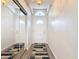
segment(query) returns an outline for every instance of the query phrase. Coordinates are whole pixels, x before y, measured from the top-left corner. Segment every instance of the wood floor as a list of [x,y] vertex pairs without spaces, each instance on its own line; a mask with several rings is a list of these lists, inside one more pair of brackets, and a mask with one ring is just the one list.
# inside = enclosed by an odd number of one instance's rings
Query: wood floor
[[20,58],[23,59],[27,59],[27,51],[26,49],[22,57]]
[[[26,49],[22,57],[20,58],[23,59],[31,59],[29,58],[31,55],[34,44],[33,43],[28,51]],[[50,58],[48,59],[55,59],[55,57],[51,51],[48,45],[46,43],[46,45],[48,52]]]
[[[10,58],[10,59],[55,59],[55,56],[54,56],[47,43],[35,43],[31,45],[30,48],[28,50],[24,49],[24,45],[23,45],[23,48],[20,49],[20,50],[16,50],[16,49],[10,49],[10,51],[9,50],[5,50],[11,53],[12,55],[10,55],[8,53],[4,51],[4,53],[2,53],[1,55],[4,54],[4,56],[1,59],[9,59],[9,57],[12,57],[12,58]],[[19,45],[13,45],[13,46],[11,46],[13,48],[13,47],[18,47]],[[17,54],[14,54],[15,52],[19,52]],[[8,54],[7,56],[6,54]],[[5,58],[6,56],[7,58]],[[5,54],[5,53],[7,53]],[[8,56],[10,56],[8,57]],[[18,48],[17,48],[18,49]]]

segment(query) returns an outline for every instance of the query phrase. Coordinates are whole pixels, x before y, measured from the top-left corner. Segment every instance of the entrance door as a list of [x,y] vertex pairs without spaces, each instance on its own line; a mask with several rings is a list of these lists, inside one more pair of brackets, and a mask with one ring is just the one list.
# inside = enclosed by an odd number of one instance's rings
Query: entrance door
[[46,43],[47,37],[47,19],[46,10],[34,10],[34,11],[32,19],[32,42],[35,43]]

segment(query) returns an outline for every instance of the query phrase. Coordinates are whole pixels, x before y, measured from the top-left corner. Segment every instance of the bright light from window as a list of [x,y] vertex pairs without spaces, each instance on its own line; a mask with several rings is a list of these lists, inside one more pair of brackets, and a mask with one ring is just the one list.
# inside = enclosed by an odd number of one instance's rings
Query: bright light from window
[[43,24],[43,21],[41,20],[37,20],[36,24]]
[[45,14],[41,11],[39,11],[35,13],[35,16],[45,16]]

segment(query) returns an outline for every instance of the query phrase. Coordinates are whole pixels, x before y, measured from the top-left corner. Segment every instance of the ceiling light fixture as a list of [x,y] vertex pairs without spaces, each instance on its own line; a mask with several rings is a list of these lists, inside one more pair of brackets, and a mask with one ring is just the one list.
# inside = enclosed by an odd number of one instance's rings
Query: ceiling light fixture
[[4,4],[7,4],[11,1],[9,0],[2,0],[0,1]]
[[35,2],[39,5],[43,4],[44,0],[35,0]]

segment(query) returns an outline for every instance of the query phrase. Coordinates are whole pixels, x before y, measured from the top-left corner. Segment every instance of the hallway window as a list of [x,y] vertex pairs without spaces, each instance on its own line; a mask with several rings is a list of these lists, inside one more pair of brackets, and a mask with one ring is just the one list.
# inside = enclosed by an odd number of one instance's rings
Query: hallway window
[[37,11],[35,14],[35,16],[45,16],[45,14],[41,11]]

